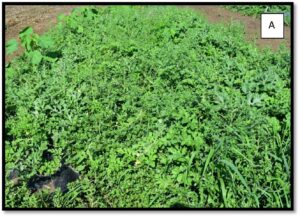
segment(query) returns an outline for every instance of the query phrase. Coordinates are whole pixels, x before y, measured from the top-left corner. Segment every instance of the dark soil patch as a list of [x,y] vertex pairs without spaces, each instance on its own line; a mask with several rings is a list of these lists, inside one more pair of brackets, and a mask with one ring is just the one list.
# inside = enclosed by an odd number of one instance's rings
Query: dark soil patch
[[75,181],[79,178],[79,174],[69,166],[65,165],[63,165],[54,175],[50,176],[46,176],[36,175],[31,178],[28,182],[27,185],[31,192],[35,192],[41,189],[46,189],[50,191],[51,192],[55,191],[56,188],[60,188],[63,193],[64,193],[68,191],[67,184]]

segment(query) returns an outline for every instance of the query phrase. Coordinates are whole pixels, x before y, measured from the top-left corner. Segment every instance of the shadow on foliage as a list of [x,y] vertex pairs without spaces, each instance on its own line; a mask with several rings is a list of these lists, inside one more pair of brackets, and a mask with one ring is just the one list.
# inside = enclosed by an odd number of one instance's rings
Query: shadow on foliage
[[51,52],[47,52],[46,55],[47,56],[53,58],[61,58],[62,56],[62,55],[61,51],[57,51],[53,52],[49,51]]
[[178,209],[183,208],[192,208],[187,205],[182,203],[176,202],[178,203],[174,203],[173,206],[172,204],[170,208],[174,208]]

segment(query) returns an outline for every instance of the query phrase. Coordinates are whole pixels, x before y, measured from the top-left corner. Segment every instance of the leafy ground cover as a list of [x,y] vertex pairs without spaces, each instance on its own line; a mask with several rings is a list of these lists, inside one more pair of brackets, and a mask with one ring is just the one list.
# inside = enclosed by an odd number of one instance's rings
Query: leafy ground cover
[[[26,53],[5,66],[5,157],[6,165],[5,206],[18,208],[35,207],[186,207],[194,208],[251,207],[291,207],[291,177],[290,90],[290,53],[284,46],[276,53],[266,50],[262,51],[244,40],[242,26],[235,24],[226,26],[209,24],[193,10],[174,7],[158,6],[116,6],[104,8],[92,7],[75,9],[70,16],[60,16],[58,25],[41,37],[34,33],[31,28],[24,29],[19,35]],[[66,163],[79,173],[79,179],[68,184],[68,191],[63,192],[58,188],[50,194],[46,189],[32,193],[28,187],[28,182],[36,175],[48,177],[58,172]],[[7,53],[13,52],[17,47],[16,41],[10,41],[7,45]],[[18,185],[8,180],[11,173],[18,174]]]
[[257,17],[260,17],[261,13],[284,13],[284,22],[286,25],[290,25],[291,21],[291,9],[289,5],[245,5],[229,5],[225,7],[236,12],[239,12],[245,15],[253,15]]

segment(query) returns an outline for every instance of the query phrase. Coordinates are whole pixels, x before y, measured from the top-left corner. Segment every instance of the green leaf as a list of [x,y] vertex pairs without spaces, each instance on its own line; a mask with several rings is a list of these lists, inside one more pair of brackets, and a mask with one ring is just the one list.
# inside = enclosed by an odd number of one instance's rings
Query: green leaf
[[23,30],[19,32],[19,37],[21,38],[22,37],[31,35],[33,32],[33,31],[32,27],[29,27],[29,26],[23,29]]
[[41,52],[36,50],[34,51],[29,53],[29,55],[30,61],[32,65],[38,65],[41,61],[43,57],[44,56],[40,53]]
[[8,55],[13,53],[14,52],[18,49],[18,42],[14,39],[12,39],[8,41],[6,45],[6,51]]
[[54,45],[54,41],[48,36],[42,36],[40,37],[39,38],[38,43],[40,47],[47,49],[52,48]]
[[76,167],[77,171],[81,171],[84,170],[85,166],[84,165],[80,165]]
[[32,38],[33,30],[31,27],[27,27],[25,28],[19,33],[19,37],[21,41],[22,46],[27,50],[25,51],[31,51],[33,49],[34,43],[35,41],[33,36]]
[[209,163],[214,153],[214,149],[211,149],[207,157],[204,168],[202,174],[202,178],[204,176]]
[[84,30],[82,26],[78,26],[77,30],[79,34],[80,33],[83,33]]
[[225,185],[223,179],[219,177],[220,181],[221,188],[222,192],[222,195],[225,207],[228,207],[226,196],[226,190]]

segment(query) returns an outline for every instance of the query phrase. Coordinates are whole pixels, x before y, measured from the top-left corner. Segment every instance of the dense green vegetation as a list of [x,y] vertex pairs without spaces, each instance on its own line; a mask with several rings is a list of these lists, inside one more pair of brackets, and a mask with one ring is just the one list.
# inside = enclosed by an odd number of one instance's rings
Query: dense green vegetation
[[[19,33],[25,52],[5,67],[5,147],[6,173],[5,206],[18,208],[35,207],[188,207],[194,208],[251,207],[291,207],[290,178],[291,174],[290,93],[291,89],[290,53],[284,46],[276,54],[270,50],[259,50],[255,45],[245,41],[242,26],[235,24],[226,26],[209,24],[193,10],[162,6],[116,6],[112,7],[92,7],[75,9],[69,17],[60,16],[58,25],[43,36],[35,35],[30,27]],[[80,178],[68,185],[69,190],[66,194],[57,189],[53,194],[43,190],[32,194],[27,186],[28,179],[37,174],[44,176],[54,174],[63,164],[71,165],[80,174]],[[21,182],[15,186],[9,180],[9,172],[18,169]],[[15,40],[7,44],[7,52],[12,52],[17,48]],[[45,158],[45,151],[53,157]]]
[[253,15],[257,17],[260,17],[261,13],[284,13],[284,22],[286,25],[290,25],[291,19],[291,9],[289,5],[228,5],[225,7],[236,12],[239,12],[245,15]]

